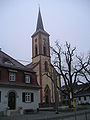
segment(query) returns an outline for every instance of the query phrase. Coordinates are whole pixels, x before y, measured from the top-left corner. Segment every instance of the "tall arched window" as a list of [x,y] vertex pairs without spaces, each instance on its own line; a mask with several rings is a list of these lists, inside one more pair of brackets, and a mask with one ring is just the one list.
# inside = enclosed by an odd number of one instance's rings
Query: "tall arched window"
[[43,52],[46,57],[46,46],[43,46]]
[[37,45],[35,45],[35,57],[38,53],[37,48]]
[[48,64],[46,60],[45,63],[45,72],[48,72]]
[[50,89],[48,85],[47,84],[44,90],[45,94],[45,102],[46,104],[50,104],[50,95],[51,97],[50,93]]

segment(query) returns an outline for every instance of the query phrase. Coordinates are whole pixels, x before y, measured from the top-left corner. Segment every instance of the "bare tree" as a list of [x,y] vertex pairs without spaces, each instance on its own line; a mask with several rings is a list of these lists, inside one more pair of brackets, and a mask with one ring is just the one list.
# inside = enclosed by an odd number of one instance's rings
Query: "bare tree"
[[55,47],[51,47],[52,52],[54,56],[54,59],[53,64],[59,73],[61,77],[64,81],[65,85],[65,91],[64,91],[70,101],[70,106],[72,105],[73,97],[74,87],[75,89],[76,84],[78,79],[77,79],[81,72],[81,71],[85,70],[83,71],[87,71],[87,64],[84,62],[83,64],[82,59],[79,58],[81,57],[77,57],[76,51],[76,47],[73,47],[72,49],[71,45],[66,42],[65,47],[64,45],[64,50],[60,44],[59,46],[59,44],[56,40],[55,45]]
[[[81,56],[77,57],[79,61],[79,66],[82,67],[84,68],[80,71],[79,76],[83,77],[84,79],[85,81],[86,79],[86,82],[90,83],[90,51],[88,55],[89,56],[83,57],[85,56]],[[78,82],[83,83],[85,83],[83,81],[79,79]]]

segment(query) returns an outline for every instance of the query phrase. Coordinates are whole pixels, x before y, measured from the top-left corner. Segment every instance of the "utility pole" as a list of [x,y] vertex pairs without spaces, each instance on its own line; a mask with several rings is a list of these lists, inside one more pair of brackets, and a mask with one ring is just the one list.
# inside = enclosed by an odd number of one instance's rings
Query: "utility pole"
[[56,114],[58,114],[58,93],[57,89],[56,76],[56,71],[54,67],[53,69],[53,76],[54,88],[55,101],[55,106]]

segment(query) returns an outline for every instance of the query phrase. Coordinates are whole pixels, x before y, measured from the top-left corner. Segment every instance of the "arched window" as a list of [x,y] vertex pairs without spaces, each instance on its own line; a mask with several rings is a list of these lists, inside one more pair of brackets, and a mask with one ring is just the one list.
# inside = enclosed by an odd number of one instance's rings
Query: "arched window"
[[46,60],[45,63],[45,72],[48,72],[48,64]]
[[50,104],[50,95],[51,97],[50,93],[50,89],[48,85],[47,84],[44,90],[45,94],[45,102],[46,104]]
[[38,53],[37,48],[37,45],[35,45],[35,57]]
[[43,52],[46,57],[46,48],[47,47],[43,46]]

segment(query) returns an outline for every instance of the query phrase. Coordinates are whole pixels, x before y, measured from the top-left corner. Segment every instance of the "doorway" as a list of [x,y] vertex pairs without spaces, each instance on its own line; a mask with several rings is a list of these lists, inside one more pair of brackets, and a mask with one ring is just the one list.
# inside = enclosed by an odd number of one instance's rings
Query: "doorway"
[[10,92],[8,96],[8,105],[9,109],[15,109],[16,107],[16,96],[15,92]]

